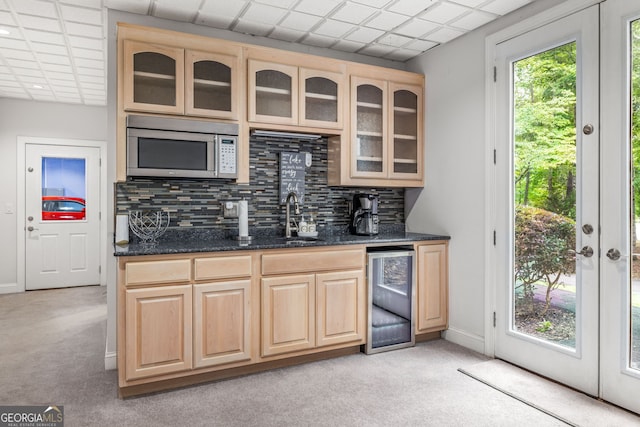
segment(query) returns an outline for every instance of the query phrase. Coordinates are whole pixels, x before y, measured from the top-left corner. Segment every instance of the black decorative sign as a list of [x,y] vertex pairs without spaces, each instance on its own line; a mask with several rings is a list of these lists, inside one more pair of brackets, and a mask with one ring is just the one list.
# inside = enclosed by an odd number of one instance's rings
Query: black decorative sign
[[280,152],[280,204],[284,204],[288,195],[292,190],[296,193],[300,205],[304,204],[305,186],[305,162],[309,153]]

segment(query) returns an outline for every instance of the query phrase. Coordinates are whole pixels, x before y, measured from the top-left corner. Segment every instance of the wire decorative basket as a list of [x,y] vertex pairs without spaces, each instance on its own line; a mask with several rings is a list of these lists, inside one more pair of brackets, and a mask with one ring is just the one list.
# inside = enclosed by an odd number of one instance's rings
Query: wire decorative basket
[[137,237],[141,239],[141,243],[149,245],[156,244],[158,238],[164,234],[168,227],[170,222],[170,213],[160,210],[134,210],[129,212],[129,224],[132,231]]

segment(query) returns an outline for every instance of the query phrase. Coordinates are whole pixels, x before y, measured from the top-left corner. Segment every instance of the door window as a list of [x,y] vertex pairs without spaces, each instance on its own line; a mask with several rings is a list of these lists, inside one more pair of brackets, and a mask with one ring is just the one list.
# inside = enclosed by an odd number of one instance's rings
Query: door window
[[631,276],[629,293],[631,306],[629,311],[630,315],[630,367],[640,371],[640,20],[636,20],[630,26],[631,38],[631,140],[632,178],[631,183],[632,187],[630,205],[632,209],[631,216],[633,220],[630,239],[632,243],[632,261]]
[[85,159],[75,158],[42,157],[42,210],[41,217],[43,221],[73,221],[86,219],[86,170]]

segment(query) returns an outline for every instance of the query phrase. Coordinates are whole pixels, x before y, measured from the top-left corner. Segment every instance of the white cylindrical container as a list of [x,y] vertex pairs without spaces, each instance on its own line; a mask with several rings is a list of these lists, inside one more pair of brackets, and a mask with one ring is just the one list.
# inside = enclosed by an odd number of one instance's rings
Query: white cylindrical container
[[115,244],[120,245],[125,245],[129,243],[129,234],[128,215],[124,214],[117,214],[116,217]]
[[238,210],[239,232],[239,237],[243,238],[248,236],[248,203],[245,199],[238,202]]

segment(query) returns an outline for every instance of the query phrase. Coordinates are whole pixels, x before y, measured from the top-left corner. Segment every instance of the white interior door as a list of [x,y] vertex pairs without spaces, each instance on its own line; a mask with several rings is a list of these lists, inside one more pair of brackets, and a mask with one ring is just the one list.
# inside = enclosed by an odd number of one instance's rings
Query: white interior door
[[601,218],[602,222],[601,295],[601,374],[600,385],[602,398],[640,414],[640,281],[640,227],[640,82],[640,2],[633,0],[608,0],[602,4],[602,141]]
[[100,258],[100,150],[96,147],[69,146],[26,143],[25,148],[25,284],[26,290],[100,284],[99,262]]
[[598,394],[598,342],[599,164],[598,37],[599,15],[598,6],[594,6],[502,43],[496,47],[497,151],[496,183],[497,265],[495,356],[594,395]]

